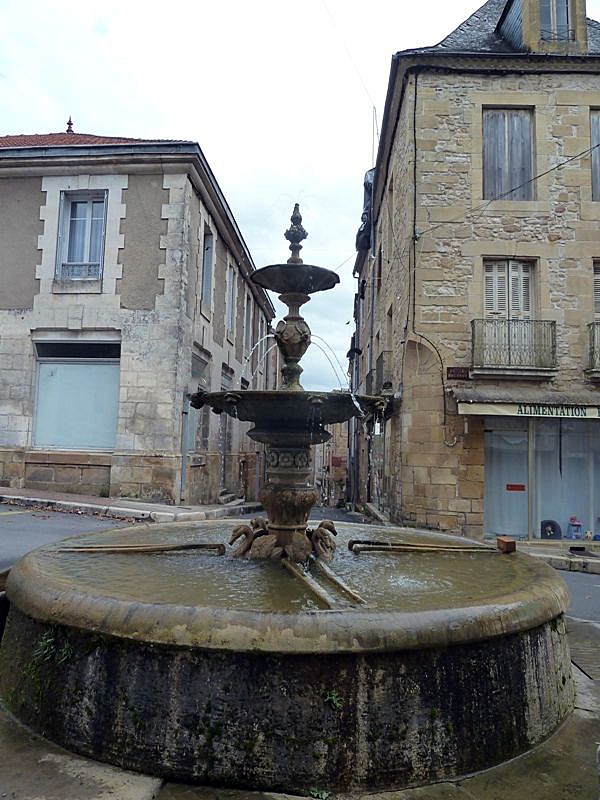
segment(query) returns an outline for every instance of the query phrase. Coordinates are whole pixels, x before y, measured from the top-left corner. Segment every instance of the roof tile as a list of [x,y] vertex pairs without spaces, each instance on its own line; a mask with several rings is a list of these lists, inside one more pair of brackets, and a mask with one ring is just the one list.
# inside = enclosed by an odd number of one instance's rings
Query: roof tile
[[92,134],[68,132],[57,132],[59,133],[36,134],[25,134],[0,136],[0,148],[18,148],[80,146],[107,145],[130,144],[169,143],[179,142],[183,140],[163,140],[105,136]]

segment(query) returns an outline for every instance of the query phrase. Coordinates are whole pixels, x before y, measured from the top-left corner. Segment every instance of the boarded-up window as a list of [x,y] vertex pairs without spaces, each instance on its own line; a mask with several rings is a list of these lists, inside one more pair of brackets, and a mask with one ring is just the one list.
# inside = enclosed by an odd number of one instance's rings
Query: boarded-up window
[[574,34],[573,27],[571,23],[571,12],[569,0],[540,0],[540,38],[544,41],[562,41],[572,39]]
[[530,319],[532,315],[531,284],[532,278],[532,263],[516,260],[502,260],[500,261],[489,261],[484,264],[484,304],[485,316],[489,318],[518,319]]
[[483,190],[485,199],[533,200],[533,112],[528,109],[484,109],[483,116]]
[[38,362],[38,382],[35,413],[34,444],[39,447],[62,449],[113,450],[116,441],[120,378],[120,343],[66,342],[39,342],[36,347]]
[[592,163],[592,201],[600,201],[600,110],[592,110],[590,115],[591,129]]

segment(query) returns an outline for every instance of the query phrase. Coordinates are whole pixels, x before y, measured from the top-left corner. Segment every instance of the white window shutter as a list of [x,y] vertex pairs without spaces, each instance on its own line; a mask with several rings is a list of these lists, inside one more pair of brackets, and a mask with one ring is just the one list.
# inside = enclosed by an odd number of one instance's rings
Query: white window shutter
[[509,262],[510,280],[510,318],[530,319],[531,315],[531,269],[530,264],[514,260]]
[[484,305],[485,315],[502,316],[506,317],[508,312],[507,271],[506,261],[486,263],[484,267]]

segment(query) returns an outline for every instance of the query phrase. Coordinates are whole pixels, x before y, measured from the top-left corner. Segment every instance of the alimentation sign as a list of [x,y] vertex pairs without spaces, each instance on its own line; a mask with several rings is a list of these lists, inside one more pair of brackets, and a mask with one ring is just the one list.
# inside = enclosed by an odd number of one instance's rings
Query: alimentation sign
[[458,402],[458,413],[465,415],[491,415],[521,417],[541,417],[583,419],[600,419],[600,406],[577,405],[565,404],[533,403],[478,403]]

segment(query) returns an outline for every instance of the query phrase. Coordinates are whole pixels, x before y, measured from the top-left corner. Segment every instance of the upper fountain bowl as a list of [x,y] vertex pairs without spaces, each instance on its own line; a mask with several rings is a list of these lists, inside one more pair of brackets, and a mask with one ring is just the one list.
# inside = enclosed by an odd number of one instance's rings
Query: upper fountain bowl
[[251,275],[252,281],[263,288],[282,294],[289,293],[296,293],[308,295],[333,288],[340,280],[339,275],[329,269],[307,264],[301,262],[269,265],[258,270]]

